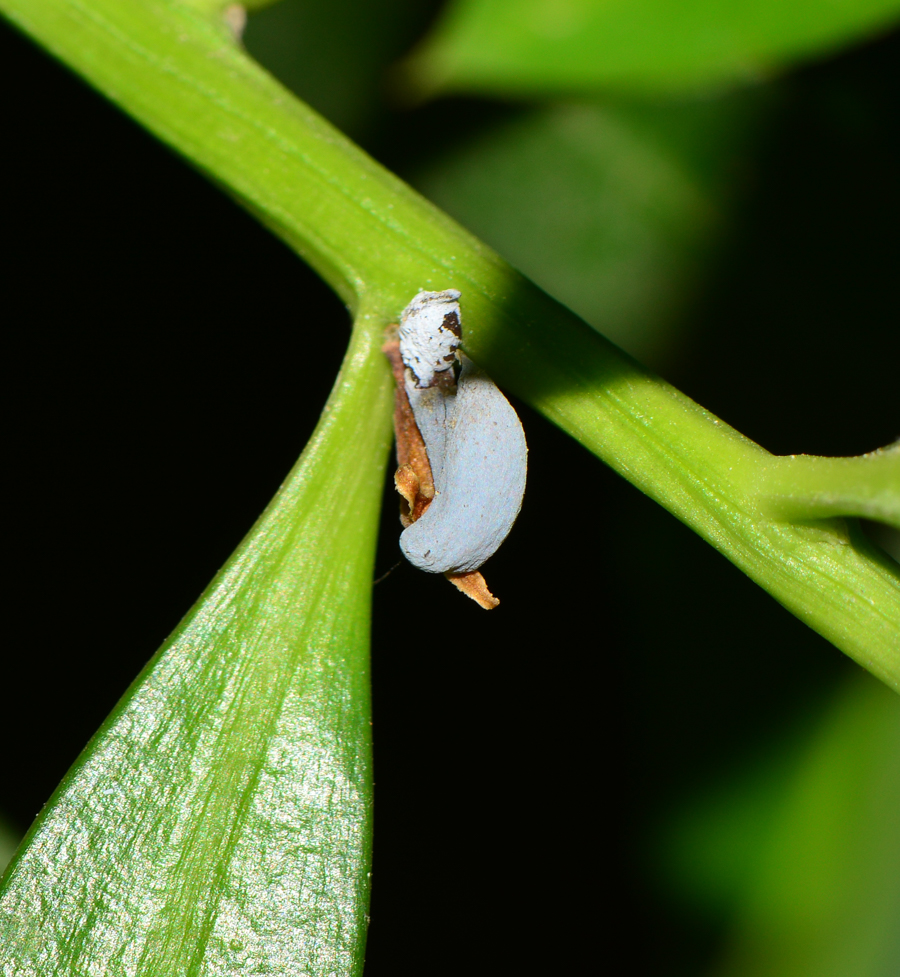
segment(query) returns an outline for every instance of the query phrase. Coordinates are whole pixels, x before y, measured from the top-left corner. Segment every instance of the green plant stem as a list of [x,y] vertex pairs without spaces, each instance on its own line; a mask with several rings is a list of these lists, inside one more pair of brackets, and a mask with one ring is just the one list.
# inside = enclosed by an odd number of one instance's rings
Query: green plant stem
[[[360,326],[377,336],[419,289],[458,288],[462,292],[466,348],[498,381],[530,403],[704,537],[795,614],[896,689],[900,689],[900,575],[840,519],[788,522],[772,509],[771,473],[784,485],[792,461],[774,458],[626,356],[505,264],[496,255],[360,151],[245,56],[218,15],[211,17],[173,0],[0,0],[0,9],[142,123],[234,194],[319,271],[356,313]],[[409,139],[452,140],[452,130],[437,119],[427,130],[409,133]],[[576,511],[572,519],[602,518],[602,514]],[[821,515],[846,515],[838,504]],[[805,497],[817,497],[812,478]],[[813,469],[807,458],[796,469]],[[572,527],[561,519],[560,533]]]
[[891,446],[862,456],[845,458],[830,458],[811,456],[794,456],[772,459],[759,493],[768,497],[768,507],[772,514],[781,519],[816,519],[841,515],[858,516],[885,523],[900,529],[900,442]]

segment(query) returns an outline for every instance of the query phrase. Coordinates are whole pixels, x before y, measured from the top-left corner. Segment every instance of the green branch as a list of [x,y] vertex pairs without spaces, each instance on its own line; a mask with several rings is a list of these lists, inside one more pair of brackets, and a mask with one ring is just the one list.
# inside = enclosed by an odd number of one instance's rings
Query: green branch
[[841,458],[827,458],[811,456],[793,456],[775,459],[766,471],[760,494],[767,497],[768,510],[778,518],[785,520],[821,519],[836,516],[856,516],[886,523],[900,529],[900,441],[888,447],[859,457]]
[[[359,150],[247,57],[220,19],[172,0],[0,0],[0,9],[141,122],[226,187],[317,270],[359,315],[359,325],[376,336],[420,288],[457,288],[463,293],[467,350],[504,385],[534,406],[706,539],[799,617],[897,690],[900,685],[900,574],[833,516],[886,513],[896,492],[896,468],[888,451],[881,465],[825,459],[775,458],[654,376],[509,267],[495,254]],[[409,138],[451,139],[437,118],[433,127]],[[870,471],[887,489],[868,488]],[[836,483],[856,487],[833,492]]]

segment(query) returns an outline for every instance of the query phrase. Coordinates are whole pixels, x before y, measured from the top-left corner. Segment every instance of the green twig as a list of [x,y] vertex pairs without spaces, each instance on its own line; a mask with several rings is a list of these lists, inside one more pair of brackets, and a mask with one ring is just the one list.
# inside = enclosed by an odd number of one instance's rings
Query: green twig
[[[467,350],[503,384],[529,402],[704,537],[794,613],[896,689],[900,687],[900,574],[834,515],[857,514],[868,491],[863,484],[839,498],[816,488],[816,472],[827,482],[841,464],[824,460],[774,458],[626,356],[514,271],[497,256],[360,151],[245,56],[217,15],[210,17],[173,0],[0,0],[0,9],[150,129],[225,186],[318,270],[360,316],[360,327],[378,334],[420,288],[457,288],[462,291]],[[888,484],[893,478],[891,466],[868,466],[862,460],[847,471],[885,470]],[[409,138],[442,138],[439,127]]]
[[771,513],[782,520],[802,520],[827,518],[835,516],[856,516],[886,523],[900,529],[900,441],[893,445],[859,457],[829,458],[802,455],[778,458],[768,469],[760,490]]

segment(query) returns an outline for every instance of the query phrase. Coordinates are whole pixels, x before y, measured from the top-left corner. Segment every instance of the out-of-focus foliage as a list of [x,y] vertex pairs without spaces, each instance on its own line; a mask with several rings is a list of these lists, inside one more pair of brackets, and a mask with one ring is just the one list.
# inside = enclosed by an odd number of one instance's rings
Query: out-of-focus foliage
[[0,875],[2,873],[12,856],[20,840],[20,834],[0,815]]
[[735,97],[711,97],[673,102],[563,102],[521,111],[458,146],[452,143],[411,176],[423,192],[497,249],[525,273],[603,333],[643,361],[660,366],[676,349],[676,326],[704,273],[742,179],[741,152],[751,142],[767,107],[761,92]]
[[720,961],[712,970],[716,977],[847,977],[890,977],[900,971],[900,941],[896,938],[900,912],[900,711],[895,693],[861,675],[847,685],[826,712],[811,728],[762,761],[727,776],[711,797],[700,794],[668,825],[669,842],[661,861],[680,897],[714,918],[735,918]]
[[898,0],[746,0],[468,0],[450,2],[438,26],[409,65],[412,83],[427,91],[459,91],[539,97],[602,89],[667,92],[722,85],[764,77],[798,58],[834,48],[889,25],[900,12]]
[[342,130],[358,139],[371,135],[371,128],[377,124],[384,83],[384,66],[405,52],[427,23],[428,5],[409,0],[381,0],[377,3],[361,3],[357,0],[279,0],[273,4],[251,15],[242,38],[250,53],[264,64],[285,83]]

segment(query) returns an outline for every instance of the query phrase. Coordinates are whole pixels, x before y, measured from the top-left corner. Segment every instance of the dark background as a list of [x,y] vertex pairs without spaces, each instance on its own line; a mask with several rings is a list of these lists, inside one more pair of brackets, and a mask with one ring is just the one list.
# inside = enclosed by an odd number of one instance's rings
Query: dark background
[[[374,589],[374,680],[377,824],[368,974],[556,973],[619,962],[630,975],[694,973],[715,948],[719,923],[675,908],[644,867],[647,832],[678,799],[723,767],[740,764],[819,705],[856,666],[776,604],[708,546],[525,406],[520,408],[530,447],[530,480],[522,518],[486,573],[503,606],[488,616],[444,584],[403,564]],[[4,97],[3,292],[9,483],[5,644],[0,691],[0,812],[23,831],[127,685],[196,598],[274,493],[312,430],[347,342],[348,316],[338,301],[297,258],[201,176],[23,38],[0,25],[0,79]],[[848,454],[875,449],[900,435],[898,292],[900,248],[900,40],[895,36],[791,75],[726,251],[695,309],[690,349],[667,379],[771,451]],[[403,172],[396,135],[426,109],[386,109],[365,147]],[[387,498],[376,570],[381,575],[398,560],[395,502]],[[459,124],[476,126],[510,108],[458,100],[452,105]],[[446,629],[437,649],[404,640],[437,619]]]

